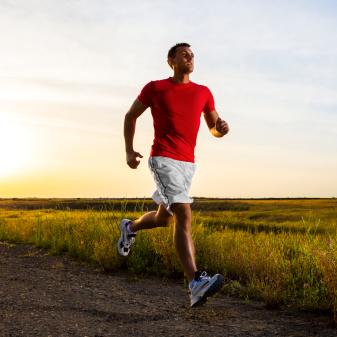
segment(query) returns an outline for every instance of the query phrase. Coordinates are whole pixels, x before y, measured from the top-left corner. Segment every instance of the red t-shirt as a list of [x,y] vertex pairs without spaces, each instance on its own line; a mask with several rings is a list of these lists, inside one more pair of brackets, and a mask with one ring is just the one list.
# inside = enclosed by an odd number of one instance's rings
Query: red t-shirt
[[190,82],[183,84],[174,82],[171,78],[162,80],[152,81],[145,85],[138,98],[145,106],[150,107],[153,118],[154,130],[154,140],[151,151],[151,156],[163,156],[182,161],[194,162],[194,149],[196,144],[196,140],[200,124],[201,112],[208,113],[214,110],[214,100],[211,91],[205,86]]

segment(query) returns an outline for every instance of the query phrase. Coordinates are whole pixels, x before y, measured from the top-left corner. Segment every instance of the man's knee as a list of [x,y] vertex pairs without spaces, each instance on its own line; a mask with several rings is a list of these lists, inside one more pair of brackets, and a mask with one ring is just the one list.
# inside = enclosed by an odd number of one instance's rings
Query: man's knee
[[160,206],[158,210],[156,215],[156,219],[158,226],[163,227],[168,227],[172,221],[173,217],[164,207]]

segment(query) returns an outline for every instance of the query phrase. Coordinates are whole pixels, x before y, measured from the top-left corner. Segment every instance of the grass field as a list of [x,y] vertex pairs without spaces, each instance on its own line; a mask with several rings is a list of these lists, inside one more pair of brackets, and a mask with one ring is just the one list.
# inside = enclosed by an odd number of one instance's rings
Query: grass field
[[[206,199],[200,198],[194,203],[193,234],[196,246],[199,267],[211,272],[222,272],[228,281],[225,292],[248,299],[252,298],[263,300],[269,308],[284,304],[307,310],[330,311],[337,318],[337,199]],[[104,269],[110,271],[126,268],[141,274],[152,274],[168,277],[182,277],[183,273],[174,250],[172,239],[172,227],[139,232],[131,254],[126,260],[117,256],[115,244],[119,236],[118,224],[120,219],[126,217],[134,219],[144,211],[155,207],[150,200],[64,199],[0,199],[0,240],[15,242],[27,242],[50,249],[54,253],[67,252],[71,255],[90,262],[97,263]]]

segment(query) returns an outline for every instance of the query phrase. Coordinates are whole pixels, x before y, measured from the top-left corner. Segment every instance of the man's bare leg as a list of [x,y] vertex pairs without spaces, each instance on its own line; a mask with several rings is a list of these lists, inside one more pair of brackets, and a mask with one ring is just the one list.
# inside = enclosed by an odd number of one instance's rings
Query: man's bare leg
[[[195,250],[193,240],[192,241],[191,228],[192,214],[190,204],[176,203],[171,206],[175,219],[174,242],[177,253],[189,282],[193,279],[196,271],[197,271],[195,259]],[[172,215],[168,213],[164,206],[160,205],[157,211],[148,212],[138,219],[131,222],[130,227],[130,231],[135,232],[145,229],[149,229],[159,227],[167,227],[173,219]]]
[[186,203],[176,203],[172,204],[171,208],[174,214],[175,218],[174,242],[177,253],[189,282],[191,282],[194,278],[196,270],[197,271],[195,259],[195,250],[194,243],[192,239],[191,229],[192,215],[190,204]]
[[170,213],[168,213],[164,206],[160,205],[157,211],[152,211],[145,214],[138,219],[131,222],[130,227],[131,232],[136,232],[143,229],[149,229],[159,227],[167,227],[170,223],[172,221],[173,217]]

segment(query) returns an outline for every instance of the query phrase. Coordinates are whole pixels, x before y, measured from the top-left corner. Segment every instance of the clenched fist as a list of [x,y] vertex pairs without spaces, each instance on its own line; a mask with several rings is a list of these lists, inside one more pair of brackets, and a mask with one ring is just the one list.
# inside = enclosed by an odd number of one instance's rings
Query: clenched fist
[[229,130],[229,127],[226,121],[222,120],[219,116],[217,120],[216,119],[215,127],[216,131],[223,135],[227,134]]
[[137,158],[143,158],[143,157],[140,153],[133,151],[126,153],[126,158],[127,164],[130,168],[135,169],[137,168],[140,163],[140,160]]

